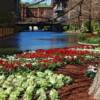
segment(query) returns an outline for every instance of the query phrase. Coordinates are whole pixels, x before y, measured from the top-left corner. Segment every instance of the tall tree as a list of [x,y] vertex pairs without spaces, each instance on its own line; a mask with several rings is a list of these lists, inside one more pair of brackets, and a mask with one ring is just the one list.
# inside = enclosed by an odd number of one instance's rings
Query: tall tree
[[70,19],[67,19],[67,21],[70,20],[70,22],[76,22],[80,23],[81,21],[85,22],[83,21],[88,21],[88,27],[89,25],[88,30],[91,31],[92,31],[91,25],[91,21],[94,20],[100,20],[100,0],[69,0],[68,5],[66,9],[66,17],[68,15],[69,16],[70,14],[70,17],[67,17]]
[[100,63],[98,66],[98,70],[95,78],[94,79],[93,83],[90,88],[89,91],[89,95],[93,95],[95,100],[100,100]]

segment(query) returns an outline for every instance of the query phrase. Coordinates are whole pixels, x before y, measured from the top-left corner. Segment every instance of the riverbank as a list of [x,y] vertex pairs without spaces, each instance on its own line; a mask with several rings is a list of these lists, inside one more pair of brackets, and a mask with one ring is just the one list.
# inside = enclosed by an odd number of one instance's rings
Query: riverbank
[[100,43],[100,35],[99,34],[89,33],[81,33],[79,36],[79,44],[92,45],[99,45]]
[[95,46],[100,46],[99,42],[98,44],[93,44],[92,42],[92,44],[84,42],[78,42],[79,45],[84,45]]
[[65,33],[74,34],[79,34],[80,32],[80,30],[75,30],[77,31],[65,31]]
[[78,38],[78,44],[81,45],[88,45],[99,46],[100,44],[100,34],[98,32],[98,34],[94,32],[95,33],[83,33],[78,30],[76,31],[67,31],[64,33],[68,33],[72,35],[76,35]]

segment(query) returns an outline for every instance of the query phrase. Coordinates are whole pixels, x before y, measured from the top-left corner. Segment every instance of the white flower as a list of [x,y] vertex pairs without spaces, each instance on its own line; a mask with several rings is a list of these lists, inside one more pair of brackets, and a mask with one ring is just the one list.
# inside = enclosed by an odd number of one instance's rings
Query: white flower
[[68,59],[72,59],[72,57],[70,56],[66,56],[63,58]]
[[96,73],[97,71],[96,67],[92,65],[89,65],[88,70],[88,71],[92,71],[92,72]]
[[33,62],[32,64],[33,66],[39,64],[37,62]]
[[27,64],[23,63],[20,65],[24,67],[24,66]]
[[25,60],[31,61],[33,59],[28,58]]
[[69,57],[67,56],[63,57],[66,59]]
[[92,65],[89,65],[88,69],[95,69],[96,67]]
[[98,70],[93,70],[94,73],[98,72],[96,71]]
[[77,59],[77,56],[72,57],[75,59]]
[[72,59],[72,57],[70,56],[68,56],[68,59]]
[[7,56],[6,58],[9,60],[15,60],[15,57],[13,56]]
[[54,58],[49,58],[51,57],[47,58],[48,60],[52,60]]
[[36,51],[31,51],[31,53],[36,53]]

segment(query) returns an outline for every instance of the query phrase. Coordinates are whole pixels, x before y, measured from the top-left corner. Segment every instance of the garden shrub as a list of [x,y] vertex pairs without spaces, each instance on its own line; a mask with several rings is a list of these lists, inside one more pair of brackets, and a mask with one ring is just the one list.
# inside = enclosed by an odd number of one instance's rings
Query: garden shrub
[[67,25],[63,27],[64,31],[70,30],[69,29],[69,25]]
[[88,38],[85,40],[87,43],[98,44],[100,43],[100,37],[96,37],[94,38],[93,36],[92,38]]
[[[91,26],[91,32],[95,32],[100,33],[100,23],[96,21],[92,21]],[[87,22],[84,22],[81,28],[81,32],[86,33],[90,31],[89,28],[89,21],[85,21]]]
[[15,48],[0,48],[0,56],[6,55],[10,55],[18,53],[22,53],[22,50],[19,50]]
[[74,24],[70,24],[65,26],[62,28],[66,31],[70,30],[68,31],[77,30],[78,30],[78,25]]
[[[81,28],[81,32],[85,33],[90,32],[89,27],[89,21],[87,21],[83,23]],[[93,26],[91,24],[91,33],[93,30]]]
[[[79,39],[81,42],[92,43],[92,44],[99,44],[100,43],[100,37],[99,36],[100,35],[100,23],[96,21],[92,21],[92,23],[91,23],[91,34],[89,34],[88,32],[90,32],[89,30],[89,21],[87,21],[83,23],[81,28],[81,33],[78,35],[79,36]],[[97,34],[93,35],[92,32],[94,32]],[[87,33],[88,33],[88,34]]]
[[86,38],[86,33],[82,32],[81,31],[78,35],[78,37],[80,41],[84,41]]
[[70,28],[68,29],[72,30],[76,30],[76,28],[75,24],[70,24]]
[[100,34],[100,23],[96,21],[92,21],[93,32],[97,32],[97,34]]
[[50,29],[50,27],[48,26],[44,26],[43,29],[44,30],[46,31]]

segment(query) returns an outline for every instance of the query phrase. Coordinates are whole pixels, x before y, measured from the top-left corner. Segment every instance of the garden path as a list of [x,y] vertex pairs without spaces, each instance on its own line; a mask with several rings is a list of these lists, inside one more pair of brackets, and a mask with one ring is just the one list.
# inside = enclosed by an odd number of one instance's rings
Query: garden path
[[84,74],[87,68],[86,66],[72,65],[68,65],[62,68],[59,68],[57,71],[57,73],[61,73],[65,75],[69,75],[74,79],[74,83],[72,85],[66,86],[60,89],[59,92],[60,96],[60,100],[93,100],[93,98],[92,97],[88,95],[88,91],[90,86],[92,82],[92,80],[86,77],[85,74]]

